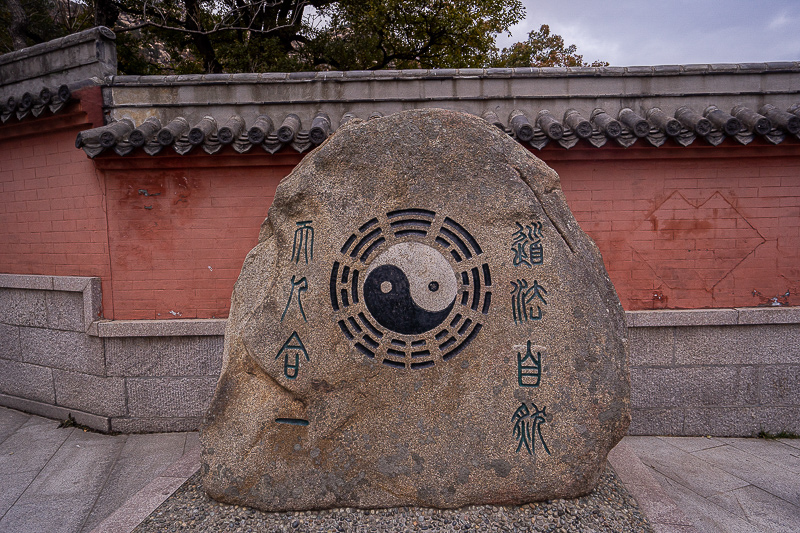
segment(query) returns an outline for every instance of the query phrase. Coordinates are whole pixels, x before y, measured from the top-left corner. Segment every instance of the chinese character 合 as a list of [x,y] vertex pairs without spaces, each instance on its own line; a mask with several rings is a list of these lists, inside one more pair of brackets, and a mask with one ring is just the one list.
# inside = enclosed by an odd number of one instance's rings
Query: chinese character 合
[[291,260],[298,264],[302,256],[306,265],[313,259],[314,230],[311,225],[313,221],[301,221],[296,223],[297,227],[294,236],[293,250]]
[[293,275],[291,279],[291,291],[288,300],[281,318],[281,322],[283,320],[289,308],[295,293],[295,289],[297,289],[297,303],[301,314],[305,322],[308,322],[302,305],[302,294],[308,290],[308,283],[305,277],[301,278],[299,281],[295,281],[296,277]]
[[515,323],[519,323],[531,320],[541,320],[543,313],[541,306],[536,304],[537,311],[535,312],[531,304],[537,297],[543,305],[547,305],[547,301],[542,296],[547,294],[547,290],[538,283],[538,280],[534,280],[533,285],[529,286],[527,280],[518,280],[515,282],[511,282],[513,288],[511,292],[512,298],[512,305],[513,315]]
[[529,225],[524,226],[517,222],[514,223],[518,226],[518,230],[512,235],[512,244],[511,248],[514,253],[513,264],[515,266],[524,265],[530,267],[534,265],[543,263],[543,248],[541,240],[542,236],[542,226],[541,222],[535,222]]
[[541,432],[541,425],[547,422],[546,407],[539,410],[535,403],[531,402],[533,413],[523,401],[512,417],[513,428],[512,435],[517,439],[518,443],[516,450],[518,452],[524,447],[530,455],[535,455],[535,443],[537,436],[546,452],[550,455],[551,454],[545,442]]
[[533,353],[530,339],[527,342],[527,353],[523,356],[521,352],[517,352],[518,376],[518,382],[520,386],[529,387],[535,387],[539,385],[541,376],[541,351]]
[[299,356],[303,355],[307,361],[310,361],[307,351],[297,333],[293,332],[289,338],[284,344],[276,356],[276,361],[283,353],[284,357],[284,375],[289,379],[294,379],[298,376],[301,361]]

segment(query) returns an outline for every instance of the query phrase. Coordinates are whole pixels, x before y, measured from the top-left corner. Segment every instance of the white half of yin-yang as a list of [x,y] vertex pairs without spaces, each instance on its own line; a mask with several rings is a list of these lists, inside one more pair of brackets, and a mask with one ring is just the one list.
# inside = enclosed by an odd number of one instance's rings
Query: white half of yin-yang
[[[403,271],[408,279],[411,297],[415,303],[426,311],[435,312],[441,311],[450,306],[456,297],[458,286],[456,277],[448,261],[435,249],[427,245],[414,242],[402,242],[394,245],[376,257],[365,272],[367,278],[374,269],[384,265],[392,265]],[[382,286],[381,290],[386,293],[392,288],[388,286]]]

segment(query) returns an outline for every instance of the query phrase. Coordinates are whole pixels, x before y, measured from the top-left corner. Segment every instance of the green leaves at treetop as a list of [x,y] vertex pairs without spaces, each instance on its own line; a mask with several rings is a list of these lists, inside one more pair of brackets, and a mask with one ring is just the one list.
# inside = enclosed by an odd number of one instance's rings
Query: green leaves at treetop
[[[529,34],[528,40],[499,51],[496,45],[496,37],[524,19],[525,13],[521,0],[75,0],[6,0],[13,9],[0,12],[10,23],[0,28],[0,45],[8,51],[40,42],[38,34],[52,38],[97,25],[106,25],[116,31],[120,74],[293,71],[316,70],[357,70],[395,68],[456,68],[502,66],[585,66],[574,45],[568,46],[545,25]],[[58,15],[61,4],[71,6],[75,14],[69,21]],[[42,26],[42,20],[47,20],[47,31],[31,31]]]

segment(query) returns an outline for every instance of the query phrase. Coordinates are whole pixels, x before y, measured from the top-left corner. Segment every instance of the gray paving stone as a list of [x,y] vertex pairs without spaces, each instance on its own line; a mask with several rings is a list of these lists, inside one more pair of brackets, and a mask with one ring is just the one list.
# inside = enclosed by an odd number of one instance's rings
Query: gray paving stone
[[77,331],[84,332],[84,301],[82,292],[50,291],[45,292],[45,298],[47,310],[47,327],[54,329]]
[[789,503],[763,490],[753,486],[746,487],[714,496],[708,500],[764,531],[773,531],[783,533],[796,533],[800,524],[800,506]]
[[105,360],[102,339],[89,336],[82,332],[64,331],[24,327],[20,331],[20,341],[23,361],[49,367],[98,375],[105,375]]
[[104,519],[155,478],[183,455],[186,438],[186,433],[129,435],[112,470],[83,527],[83,531],[90,531]]
[[628,335],[630,351],[630,367],[653,366],[665,366],[673,364],[674,354],[673,350],[674,338],[674,328],[668,327],[652,327],[645,328],[633,327],[628,329]]
[[12,435],[5,439],[0,446],[0,475],[31,471],[38,472],[45,466],[52,456],[63,444],[72,432],[72,428],[58,429],[58,422],[32,416],[29,421],[24,424]]
[[147,418],[176,417],[202,417],[207,409],[216,386],[217,378],[129,378],[126,380],[128,389],[128,410],[131,417]]
[[800,504],[800,483],[796,474],[787,470],[774,468],[771,464],[758,457],[731,446],[725,445],[715,448],[694,452],[693,456],[707,462],[724,471],[788,502],[795,502]]
[[121,508],[105,519],[94,529],[91,533],[115,533],[131,531],[146,518],[177,489],[186,481],[182,478],[158,477],[151,481],[148,485],[138,492]]
[[[785,443],[787,439],[779,441],[777,440],[755,439],[729,438],[719,438],[714,440],[728,445],[743,451],[775,466],[795,473],[800,474],[800,450]],[[797,446],[800,447],[800,440],[796,440]]]
[[21,356],[19,338],[19,330],[18,326],[9,325],[0,323],[0,359],[21,360]]
[[681,483],[677,482],[673,479],[664,476],[657,470],[654,475],[664,488],[667,493],[693,523],[698,530],[704,533],[755,533],[753,525],[720,507],[694,492]]
[[79,530],[86,514],[82,499],[77,496],[70,497],[52,497],[35,501],[19,499],[0,520],[0,532],[5,533],[27,532],[50,533],[74,533]]
[[631,437],[627,443],[644,463],[662,475],[667,477],[680,484],[701,496],[706,497],[748,485],[746,481],[689,453],[685,452],[657,437]]
[[129,377],[144,376],[218,376],[221,366],[224,341],[223,336],[183,336],[179,337],[143,337],[109,338],[105,340],[108,375]]
[[669,444],[689,453],[710,448],[711,448],[725,444],[725,441],[732,441],[743,440],[741,439],[722,439],[703,437],[670,437],[662,439]]
[[56,403],[59,405],[90,412],[102,416],[122,416],[126,414],[125,384],[123,378],[112,377],[106,378],[82,373],[59,370],[53,370]]
[[0,359],[0,393],[29,399],[52,404],[55,400],[53,384],[52,370],[44,367],[23,362]]
[[793,439],[783,438],[781,439],[777,439],[777,441],[785,445],[790,446],[794,448],[800,449],[800,439]]
[[31,418],[30,415],[14,410],[0,407],[0,444],[16,432],[16,430],[26,423]]
[[8,474],[0,474],[0,487],[3,487],[0,491],[0,517],[6,514],[8,510],[12,507],[27,488],[38,473],[37,469],[31,471],[27,471]]

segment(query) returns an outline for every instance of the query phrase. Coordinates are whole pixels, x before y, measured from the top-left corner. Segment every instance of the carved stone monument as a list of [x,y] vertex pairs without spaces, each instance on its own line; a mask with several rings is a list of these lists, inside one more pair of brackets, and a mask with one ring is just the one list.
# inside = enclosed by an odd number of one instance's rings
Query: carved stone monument
[[629,424],[629,380],[623,311],[594,243],[582,232],[566,205],[557,174],[495,127],[474,116],[442,110],[417,110],[347,125],[309,156],[279,185],[257,245],[247,257],[233,294],[221,377],[202,432],[202,470],[205,489],[217,500],[274,511],[339,507],[423,506],[449,508],[472,504],[509,504],[582,495],[595,488],[609,450],[624,436]]

